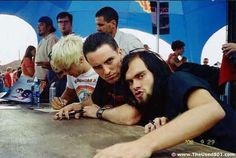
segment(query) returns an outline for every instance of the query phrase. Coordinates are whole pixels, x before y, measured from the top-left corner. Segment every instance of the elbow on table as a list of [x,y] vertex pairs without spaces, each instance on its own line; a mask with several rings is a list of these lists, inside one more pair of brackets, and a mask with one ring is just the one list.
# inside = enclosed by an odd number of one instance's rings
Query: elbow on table
[[127,119],[126,123],[124,124],[129,125],[133,125],[137,124],[140,120],[141,118],[141,114],[137,111],[136,111],[132,112],[132,113]]
[[221,108],[221,112],[219,114],[219,120],[222,120],[225,116],[226,115],[225,111]]
[[219,107],[218,105],[216,109],[215,107],[214,116],[215,114],[215,119],[217,122],[221,120],[225,117],[226,114],[222,107],[219,105]]

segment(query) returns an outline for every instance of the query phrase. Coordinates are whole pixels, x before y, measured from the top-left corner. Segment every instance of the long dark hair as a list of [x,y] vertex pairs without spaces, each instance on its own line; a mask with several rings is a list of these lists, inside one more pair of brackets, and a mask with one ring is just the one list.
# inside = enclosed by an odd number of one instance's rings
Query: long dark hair
[[31,52],[33,51],[31,50],[37,49],[33,46],[31,45],[27,47],[24,57],[27,57],[32,58],[33,56]]
[[21,62],[22,63],[24,59],[24,58],[28,57],[29,58],[33,60],[32,57],[33,59],[33,56],[31,52],[33,52],[31,51],[37,48],[33,47],[35,46],[29,45],[26,50],[25,53],[25,54]]
[[[165,93],[163,93],[163,90],[165,90],[165,82],[167,78],[171,73],[171,72],[168,66],[164,60],[159,56],[159,54],[152,52],[148,50],[138,50],[140,51],[130,53],[124,57],[121,69],[121,78],[125,87],[125,96],[127,97],[128,103],[136,107],[140,110],[141,113],[150,113],[150,110],[155,110],[155,114],[157,112],[161,114],[162,114],[164,109],[163,104],[164,106],[163,100],[162,98]],[[153,94],[147,104],[143,105],[139,105],[131,91],[127,82],[125,82],[125,75],[128,70],[129,66],[129,64],[135,57],[139,57],[144,63],[149,71],[151,71],[154,77],[154,81]]]

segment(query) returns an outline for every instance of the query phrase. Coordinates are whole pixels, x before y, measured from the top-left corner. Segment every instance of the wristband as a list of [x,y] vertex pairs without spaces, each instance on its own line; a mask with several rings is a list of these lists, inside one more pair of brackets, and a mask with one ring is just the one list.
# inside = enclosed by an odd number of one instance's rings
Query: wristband
[[107,108],[99,108],[96,113],[96,117],[99,119],[103,119],[102,115],[103,113],[106,109]]

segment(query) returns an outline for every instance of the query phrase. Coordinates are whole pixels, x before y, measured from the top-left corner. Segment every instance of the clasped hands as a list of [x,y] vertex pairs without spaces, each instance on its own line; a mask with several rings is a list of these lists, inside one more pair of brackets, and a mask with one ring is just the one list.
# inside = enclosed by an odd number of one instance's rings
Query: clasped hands
[[78,103],[73,103],[71,104],[70,104],[61,109],[60,110],[59,112],[54,115],[54,119],[60,120],[64,118],[69,119],[70,119],[70,114],[80,110],[82,109],[82,112],[75,113],[75,115],[73,116],[75,119],[79,119],[81,116],[86,117],[97,118],[96,113],[100,107],[95,104],[94,104],[87,106],[82,106],[82,104]]

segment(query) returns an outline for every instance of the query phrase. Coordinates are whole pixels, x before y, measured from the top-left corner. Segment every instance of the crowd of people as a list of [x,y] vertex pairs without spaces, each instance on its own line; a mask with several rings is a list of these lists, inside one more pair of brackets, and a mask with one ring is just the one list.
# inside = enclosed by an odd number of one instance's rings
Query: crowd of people
[[13,68],[9,66],[9,67],[6,68],[5,72],[0,72],[0,92],[8,92],[13,85],[14,85],[19,78],[22,72],[22,71],[20,66],[16,69]]
[[[56,84],[58,93],[53,99],[51,103],[53,108],[60,111],[54,115],[54,119],[59,120],[65,118],[70,119],[70,112],[81,110],[84,112],[75,114],[75,118],[86,117],[94,118],[109,121],[117,124],[132,125],[138,124],[144,126],[144,130],[147,134],[137,140],[113,145],[97,152],[94,158],[118,157],[127,158],[143,158],[150,157],[153,153],[173,146],[186,140],[193,139],[198,142],[206,142],[211,139],[215,142],[210,145],[232,152],[236,152],[236,125],[234,122],[236,119],[236,111],[229,105],[223,103],[219,96],[223,93],[219,89],[220,74],[225,73],[226,70],[207,65],[208,59],[204,60],[204,65],[189,62],[186,57],[183,56],[185,44],[182,40],[173,41],[171,47],[173,51],[169,56],[168,61],[163,60],[159,54],[151,51],[149,47],[142,43],[139,39],[132,35],[119,31],[118,27],[119,17],[117,12],[112,7],[104,7],[97,11],[95,18],[97,32],[89,35],[84,42],[80,36],[74,34],[72,30],[73,19],[72,14],[65,12],[58,13],[57,19],[58,27],[62,36],[59,40],[54,34],[55,29],[51,18],[46,16],[39,18],[38,23],[38,33],[42,38],[37,48],[33,46],[29,46],[21,63],[22,70],[22,74],[31,77],[37,77],[40,81],[43,91],[41,95],[42,100],[48,97],[48,89],[53,82]],[[222,46],[223,54],[226,61],[231,67],[228,78],[221,82],[223,84],[228,81],[236,81],[236,70],[235,65],[236,47],[236,43],[229,43]]]

